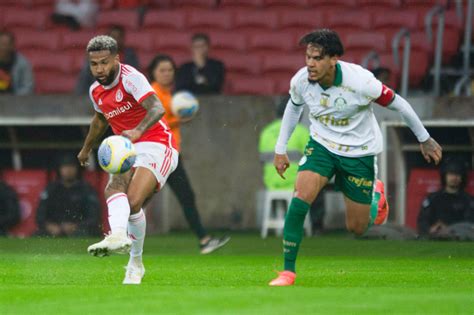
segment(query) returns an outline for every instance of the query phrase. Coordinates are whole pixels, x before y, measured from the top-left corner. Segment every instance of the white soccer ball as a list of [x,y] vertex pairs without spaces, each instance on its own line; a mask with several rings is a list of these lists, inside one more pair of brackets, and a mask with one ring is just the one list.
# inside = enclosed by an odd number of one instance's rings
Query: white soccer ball
[[173,114],[181,119],[188,120],[192,118],[197,112],[199,108],[199,102],[195,96],[191,93],[187,91],[181,91],[174,94],[171,101],[171,110]]
[[103,170],[107,172],[112,174],[116,174],[123,173],[129,170],[134,164],[136,157],[136,153],[135,148],[132,142],[127,138],[118,135],[114,135],[106,138],[102,142],[98,150],[98,158],[99,164]]

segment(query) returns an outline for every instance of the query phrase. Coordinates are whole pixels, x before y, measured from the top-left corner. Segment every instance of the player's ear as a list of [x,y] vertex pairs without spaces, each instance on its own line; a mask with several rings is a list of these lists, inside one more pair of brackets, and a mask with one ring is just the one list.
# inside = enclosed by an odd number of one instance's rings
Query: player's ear
[[120,62],[119,54],[117,53],[114,58],[114,61],[118,63]]
[[330,63],[332,67],[333,65],[333,67],[337,64],[338,58],[338,56],[333,56],[331,57],[330,58]]

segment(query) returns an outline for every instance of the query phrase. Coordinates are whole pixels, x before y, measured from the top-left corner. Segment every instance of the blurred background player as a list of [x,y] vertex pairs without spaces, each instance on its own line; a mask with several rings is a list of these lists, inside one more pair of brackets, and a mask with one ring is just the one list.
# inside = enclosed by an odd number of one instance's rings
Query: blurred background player
[[74,156],[70,155],[65,155],[60,160],[57,167],[56,174],[57,178],[49,184],[40,196],[40,202],[37,211],[37,223],[40,235],[46,235],[55,237],[62,236],[97,235],[99,231],[101,209],[99,200],[97,195],[93,188],[82,178],[79,166]]
[[[230,237],[217,238],[210,235],[202,225],[195,201],[195,196],[180,155],[178,165],[174,172],[170,175],[167,182],[178,200],[187,220],[188,224],[199,239],[200,250],[202,254],[208,254],[223,246],[229,241]],[[148,70],[149,76],[153,87],[161,101],[166,111],[164,118],[167,122],[173,134],[179,152],[181,139],[180,126],[182,121],[172,113],[171,106],[172,91],[174,84],[176,66],[172,58],[167,55],[157,55],[150,64]]]
[[343,55],[344,48],[336,32],[326,29],[319,29],[304,36],[299,42],[306,47],[306,67],[300,69],[290,81],[290,100],[287,105],[275,151],[274,165],[278,173],[284,178],[284,174],[289,165],[287,150],[287,143],[302,113],[304,103],[310,108],[311,136],[305,151],[305,156],[300,160],[294,195],[285,219],[284,234],[284,271],[279,273],[278,277],[269,283],[273,286],[284,286],[293,285],[296,277],[295,268],[297,254],[303,235],[303,223],[310,206],[321,190],[335,174],[336,185],[343,193],[346,206],[346,227],[351,232],[361,236],[373,223],[383,223],[387,217],[388,207],[383,194],[383,184],[376,179],[376,155],[383,150],[382,135],[371,106],[372,102],[398,112],[416,136],[420,143],[422,154],[428,162],[433,161],[437,164],[441,159],[441,147],[432,139],[411,107],[405,100],[375,78],[372,73],[358,65],[340,61],[339,57]]
[[[139,61],[136,53],[134,49],[130,47],[125,46],[126,33],[124,28],[118,25],[114,25],[108,30],[108,35],[115,39],[118,45],[119,49],[119,55],[120,61],[137,69],[139,69]],[[82,68],[81,68],[75,90],[76,94],[85,94],[89,93],[89,89],[91,85],[96,81],[92,74],[90,68],[88,60],[86,59]]]
[[142,260],[143,247],[146,230],[146,218],[142,208],[151,197],[164,186],[168,177],[177,166],[179,154],[177,150],[169,128],[163,118],[165,111],[155,92],[144,75],[128,65],[120,63],[118,43],[111,37],[102,35],[92,38],[87,45],[87,51],[91,71],[96,80],[90,88],[90,96],[95,112],[90,128],[78,157],[82,166],[86,166],[93,146],[100,140],[110,124],[114,133],[129,138],[135,145],[137,156],[133,168],[125,173],[111,175],[105,190],[108,209],[108,218],[111,231],[102,241],[89,246],[88,252],[95,256],[104,256],[114,253],[130,252],[130,259],[126,269],[124,284],[140,284],[145,272]]
[[8,231],[18,223],[20,222],[21,216],[20,206],[16,192],[8,185],[4,181],[0,180],[0,236],[4,236],[8,235]]
[[418,231],[422,237],[439,238],[443,239],[449,237],[448,232],[449,226],[456,224],[463,223],[474,224],[474,200],[472,196],[465,191],[467,180],[467,173],[468,169],[465,161],[451,157],[445,160],[440,169],[440,176],[442,188],[439,191],[429,194],[423,202],[417,221]]
[[176,91],[186,90],[196,94],[214,94],[221,93],[224,85],[225,75],[225,68],[223,63],[217,59],[209,58],[210,40],[208,34],[198,33],[192,36],[191,43],[191,47],[192,61],[185,63],[178,68],[176,79]]
[[22,54],[16,51],[15,44],[15,38],[12,32],[5,31],[0,31],[0,93],[8,93],[16,95],[25,95],[32,94],[34,90],[34,79],[31,64]]

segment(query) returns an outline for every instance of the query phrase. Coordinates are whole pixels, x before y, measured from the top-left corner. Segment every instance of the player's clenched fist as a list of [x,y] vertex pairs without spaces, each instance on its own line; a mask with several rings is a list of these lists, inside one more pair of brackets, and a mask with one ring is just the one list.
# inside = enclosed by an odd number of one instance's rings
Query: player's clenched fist
[[274,165],[279,175],[284,179],[286,179],[283,174],[289,166],[290,165],[288,156],[286,155],[288,154],[275,154],[274,161]]
[[86,167],[84,166],[88,166],[89,162],[88,164],[89,154],[89,150],[86,150],[82,149],[77,156],[77,158],[81,166]]

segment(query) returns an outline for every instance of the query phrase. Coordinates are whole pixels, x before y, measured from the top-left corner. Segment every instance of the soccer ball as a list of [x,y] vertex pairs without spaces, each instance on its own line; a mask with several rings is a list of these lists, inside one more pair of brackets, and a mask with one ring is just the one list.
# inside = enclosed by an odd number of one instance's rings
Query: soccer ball
[[173,114],[181,119],[189,120],[196,114],[199,108],[199,103],[195,96],[191,93],[187,91],[182,91],[174,94],[171,101],[171,110]]
[[133,143],[128,139],[122,136],[115,135],[106,138],[102,142],[98,150],[98,158],[99,164],[103,170],[109,173],[114,174],[118,174],[123,173],[129,170],[134,164],[136,157],[136,152]]

